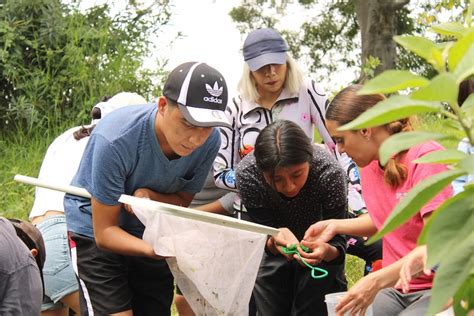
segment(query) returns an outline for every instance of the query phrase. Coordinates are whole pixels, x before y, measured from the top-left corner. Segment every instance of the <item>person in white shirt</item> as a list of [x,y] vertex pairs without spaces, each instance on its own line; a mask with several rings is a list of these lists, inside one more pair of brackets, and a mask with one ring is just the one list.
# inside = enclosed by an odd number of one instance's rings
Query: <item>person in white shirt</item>
[[[35,194],[35,201],[29,216],[30,221],[41,231],[45,242],[47,257],[43,270],[45,290],[45,294],[42,306],[43,314],[52,315],[64,315],[70,307],[77,315],[80,309],[79,304],[79,290],[75,274],[71,262],[69,254],[66,223],[63,202],[65,193],[58,191],[37,187]],[[48,181],[61,185],[69,185],[79,166],[85,148],[89,140],[89,136],[92,130],[101,119],[116,109],[129,105],[147,103],[144,98],[135,93],[121,92],[106,101],[101,102],[94,106],[91,112],[92,118],[92,124],[85,126],[76,126],[66,131],[55,139],[49,146],[42,163],[38,179]]]

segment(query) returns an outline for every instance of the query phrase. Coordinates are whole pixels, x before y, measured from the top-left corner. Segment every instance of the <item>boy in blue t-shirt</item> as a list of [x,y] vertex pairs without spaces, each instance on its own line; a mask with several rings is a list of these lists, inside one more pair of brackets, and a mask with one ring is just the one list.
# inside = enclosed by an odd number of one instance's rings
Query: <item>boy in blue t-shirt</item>
[[118,202],[121,193],[187,207],[195,194],[200,191],[220,147],[220,135],[215,126],[229,126],[224,114],[227,103],[227,88],[223,76],[215,69],[203,63],[189,62],[176,67],[170,74],[164,87],[163,96],[159,97],[157,104],[125,107],[112,113],[101,121],[94,130],[85,151],[78,171],[71,184],[85,188],[92,196],[92,200],[70,195],[65,196],[65,207],[73,262],[77,262],[77,271],[81,287],[81,309],[83,315],[95,314],[146,315],[170,315],[170,307],[173,296],[173,277],[164,259],[155,254],[151,246],[141,240],[145,226]]

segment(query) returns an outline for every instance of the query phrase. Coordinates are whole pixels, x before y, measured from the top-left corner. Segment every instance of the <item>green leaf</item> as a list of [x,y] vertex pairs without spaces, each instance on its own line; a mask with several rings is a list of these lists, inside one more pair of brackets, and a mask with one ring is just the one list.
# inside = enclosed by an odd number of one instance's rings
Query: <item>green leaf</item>
[[[468,235],[474,232],[474,190],[471,188],[459,193],[446,201],[432,214],[431,226],[427,235],[427,243],[429,251],[429,257],[427,263],[430,267],[435,265],[442,261],[444,257],[448,256],[460,241],[466,239]],[[474,243],[474,239],[470,242]]]
[[465,20],[466,24],[470,27],[472,23],[472,18],[474,6],[474,0],[470,0],[470,2],[467,6],[467,11],[465,15]]
[[429,153],[424,156],[417,159],[412,162],[414,163],[436,163],[449,164],[456,163],[469,156],[467,154],[461,151],[454,149],[449,149],[445,150],[436,151]]
[[436,174],[424,180],[411,189],[399,202],[385,222],[382,228],[373,236],[369,239],[369,243],[373,243],[381,238],[386,234],[394,230],[407,221],[412,217],[427,203],[455,179],[465,173],[458,170],[450,170]]
[[454,71],[457,66],[463,57],[474,42],[474,28],[471,28],[467,34],[462,38],[453,44],[449,51],[448,60],[448,66],[450,71]]
[[457,65],[454,71],[454,75],[456,78],[458,82],[460,82],[467,78],[473,74],[474,74],[474,42],[470,47]]
[[474,156],[472,155],[468,155],[467,157],[462,160],[459,164],[460,169],[461,169],[467,173],[472,174],[474,174]]
[[457,38],[461,38],[465,34],[467,30],[461,23],[453,22],[447,22],[449,23],[444,23],[437,25],[431,27],[431,30],[441,35],[448,36],[452,36]]
[[473,93],[468,96],[468,97],[464,102],[462,105],[462,109],[465,110],[470,109],[468,108],[474,107],[474,93]]
[[417,240],[417,245],[426,245],[427,243],[427,236],[433,220],[434,214],[430,216],[425,223],[421,232]]
[[394,39],[395,41],[406,49],[412,52],[421,57],[427,61],[431,64],[440,72],[444,71],[444,62],[441,53],[433,42],[423,37],[413,36],[395,36]]
[[444,132],[448,134],[456,134],[459,132],[457,131],[462,131],[463,129],[459,121],[456,120],[451,118],[448,118],[444,120],[443,124],[443,128],[447,128],[442,132]]
[[447,72],[440,74],[431,80],[428,86],[422,88],[417,91],[413,92],[411,96],[413,99],[417,99],[427,101],[438,101],[447,102],[452,104],[457,102],[459,88],[459,84],[456,82],[456,78],[451,74]]
[[409,88],[426,86],[429,82],[429,80],[421,76],[415,75],[408,71],[396,70],[388,70],[364,84],[363,88],[358,91],[358,95],[370,94],[383,93],[390,93]]
[[431,102],[420,100],[416,100],[412,99],[407,96],[396,95],[389,98],[378,103],[374,106],[363,113],[351,122],[340,127],[339,130],[346,130],[359,129],[367,127],[379,126],[400,119],[408,117],[415,114],[424,113],[437,112],[441,110],[442,106],[440,102]]
[[443,139],[452,138],[453,136],[444,134],[419,131],[412,131],[410,132],[397,133],[391,136],[386,140],[382,144],[379,150],[379,160],[382,165],[385,165],[390,158],[395,154],[399,152],[407,149],[415,145],[432,140],[439,140]]
[[[452,298],[457,291],[469,276],[470,271],[474,263],[474,256],[472,256],[474,235],[472,232],[470,236],[464,236],[467,238],[458,240],[458,243],[455,248],[451,249],[448,257],[447,255],[441,263],[440,261],[440,266],[435,275],[429,307],[426,315],[434,315],[441,310],[451,297]],[[429,249],[427,253],[431,253]]]
[[468,311],[474,309],[474,272],[471,271],[470,275],[454,296],[453,307],[455,315],[464,316],[468,316]]

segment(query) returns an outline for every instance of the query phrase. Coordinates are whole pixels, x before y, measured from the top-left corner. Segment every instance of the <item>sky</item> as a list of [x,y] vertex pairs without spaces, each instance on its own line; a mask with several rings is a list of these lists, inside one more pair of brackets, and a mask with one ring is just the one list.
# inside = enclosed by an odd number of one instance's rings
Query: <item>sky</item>
[[241,1],[229,0],[197,0],[187,1],[179,0],[173,2],[171,21],[164,29],[164,33],[159,37],[167,42],[171,41],[178,30],[183,33],[182,38],[176,40],[172,46],[158,45],[158,54],[169,58],[167,68],[172,69],[183,62],[192,61],[202,61],[217,69],[224,75],[230,92],[236,91],[236,87],[242,70],[243,60],[241,53],[241,48],[245,39],[238,31],[236,25],[231,19],[228,12]]

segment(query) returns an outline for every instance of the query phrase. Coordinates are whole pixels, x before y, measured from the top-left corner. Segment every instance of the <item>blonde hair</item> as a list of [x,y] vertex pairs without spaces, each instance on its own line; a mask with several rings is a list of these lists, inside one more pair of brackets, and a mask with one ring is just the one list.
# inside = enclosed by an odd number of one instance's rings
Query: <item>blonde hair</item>
[[[240,94],[240,97],[250,102],[256,102],[260,96],[257,90],[256,83],[248,66],[247,63],[244,63],[243,68],[242,75],[238,84],[238,90]],[[286,53],[287,72],[284,87],[287,90],[291,93],[297,93],[304,81],[304,75],[302,71],[296,62],[289,53]]]
[[[356,118],[361,114],[379,102],[385,100],[385,96],[381,94],[365,95],[357,95],[357,91],[361,89],[362,85],[351,85],[338,93],[328,107],[326,114],[326,119],[334,121],[341,125],[347,124]],[[405,150],[395,155],[389,160],[384,168],[384,181],[392,187],[397,187],[404,183],[407,177],[407,168],[404,164],[400,162],[401,159],[407,151]],[[410,117],[402,119],[383,125],[391,135],[402,132],[410,131],[414,130],[414,125],[416,122],[416,117]]]

